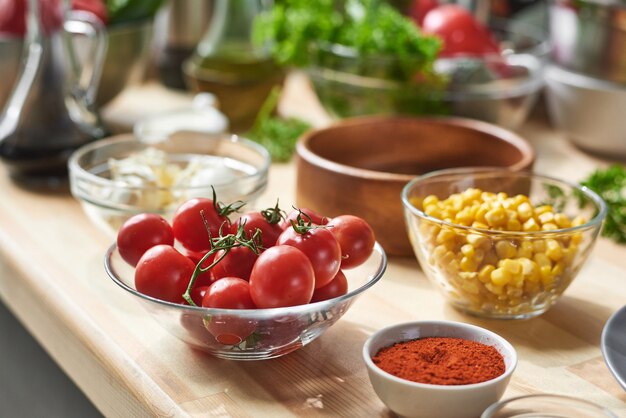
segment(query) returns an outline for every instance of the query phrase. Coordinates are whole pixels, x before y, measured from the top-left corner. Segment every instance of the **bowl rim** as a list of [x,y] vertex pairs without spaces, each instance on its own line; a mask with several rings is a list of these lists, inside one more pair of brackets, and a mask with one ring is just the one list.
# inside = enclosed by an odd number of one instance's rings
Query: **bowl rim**
[[[401,195],[403,206],[414,215],[434,223],[470,233],[476,232],[483,235],[496,236],[518,236],[522,237],[537,236],[547,236],[569,234],[580,230],[584,230],[602,223],[607,213],[607,207],[605,202],[597,193],[585,186],[581,186],[563,179],[528,171],[516,171],[495,167],[468,168],[467,167],[438,170],[416,177],[404,186]],[[499,231],[488,229],[484,229],[461,225],[436,218],[428,215],[411,204],[408,197],[410,190],[418,183],[435,177],[453,174],[459,175],[464,174],[468,175],[477,173],[505,175],[511,175],[529,178],[536,178],[563,184],[582,193],[593,201],[598,208],[596,214],[582,225],[545,231]]]
[[107,250],[104,257],[104,267],[107,274],[113,282],[131,294],[144,300],[158,305],[163,306],[184,312],[194,312],[206,315],[224,316],[228,315],[233,316],[252,316],[256,317],[261,316],[273,317],[283,314],[286,316],[306,313],[312,310],[319,311],[324,310],[332,306],[349,300],[362,293],[371,287],[383,277],[387,267],[387,256],[382,246],[377,242],[374,243],[374,251],[380,255],[380,261],[375,272],[373,272],[369,280],[359,287],[341,296],[331,299],[300,305],[286,307],[270,308],[244,309],[233,309],[209,308],[179,304],[158,299],[140,292],[125,283],[119,278],[111,264],[111,259],[117,249],[116,243],[113,243]]
[[558,399],[569,402],[574,401],[580,404],[592,407],[606,414],[606,418],[617,418],[617,416],[609,409],[588,400],[567,395],[548,393],[540,393],[538,394],[531,394],[514,397],[498,401],[491,405],[481,414],[480,418],[489,418],[493,416],[493,413],[498,411],[499,409],[508,404],[519,400],[544,398],[549,399]]
[[[421,321],[413,321],[400,323],[388,326],[381,329],[370,335],[364,344],[362,350],[363,358],[368,369],[379,375],[384,379],[419,389],[433,389],[451,392],[478,389],[497,384],[508,379],[517,367],[518,361],[517,351],[505,338],[485,328],[475,325],[461,322],[445,320],[425,320]],[[371,357],[370,348],[377,339],[383,334],[389,331],[396,330],[398,331],[425,325],[436,325],[472,331],[478,335],[489,336],[498,342],[507,352],[511,359],[511,366],[506,368],[503,374],[491,379],[477,383],[461,385],[443,385],[415,382],[405,379],[396,376],[383,370],[374,363]],[[393,344],[412,340],[406,339],[406,340],[399,339]],[[446,337],[441,335],[433,336],[434,337]],[[504,353],[498,351],[504,358]],[[430,336],[423,336],[422,338],[427,338]]]
[[[122,188],[127,190],[174,191],[182,190],[187,191],[202,190],[206,189],[211,185],[191,186],[154,186],[132,185],[99,176],[88,171],[81,166],[78,162],[80,159],[89,153],[105,147],[122,143],[132,143],[143,145],[148,148],[158,145],[158,143],[153,144],[144,142],[132,134],[126,134],[116,135],[91,142],[81,147],[72,153],[68,161],[68,168],[70,175],[70,182],[75,177],[103,187]],[[222,186],[240,182],[257,177],[263,177],[267,175],[271,162],[271,157],[268,151],[259,144],[243,137],[233,134],[212,134],[201,132],[193,132],[194,134],[213,138],[218,141],[222,141],[240,144],[255,151],[263,158],[263,165],[253,173],[244,175],[236,179],[235,182],[231,181],[216,183],[212,183],[213,186]],[[209,154],[196,154],[204,156]]]
[[520,151],[523,157],[516,163],[510,166],[510,170],[521,170],[531,166],[535,159],[535,152],[529,143],[516,133],[491,123],[467,118],[444,116],[415,117],[405,116],[366,115],[348,118],[336,122],[329,126],[310,130],[303,134],[297,143],[296,150],[299,157],[311,164],[341,175],[356,177],[377,181],[393,181],[407,183],[415,178],[416,174],[403,174],[379,171],[355,167],[337,162],[323,157],[313,152],[309,145],[315,136],[319,135],[338,128],[343,129],[363,125],[370,125],[374,127],[379,124],[394,123],[412,123],[416,124],[427,123],[432,123],[444,126],[450,125],[455,128],[467,129],[491,136],[496,140],[504,142]]

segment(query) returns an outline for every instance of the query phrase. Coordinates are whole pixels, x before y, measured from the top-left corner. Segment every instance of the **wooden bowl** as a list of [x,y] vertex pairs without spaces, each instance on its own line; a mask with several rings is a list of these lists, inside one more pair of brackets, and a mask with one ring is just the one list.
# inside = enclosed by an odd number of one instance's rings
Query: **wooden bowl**
[[456,167],[506,167],[513,170],[530,170],[534,161],[534,151],[526,141],[512,132],[485,122],[458,118],[424,118],[369,116],[343,120],[326,128],[310,131],[301,138],[297,145],[297,205],[315,210],[324,215],[331,217],[343,214],[352,214],[363,218],[371,224],[378,240],[389,255],[409,256],[413,254],[406,231],[400,194],[405,184],[416,176],[435,170]]

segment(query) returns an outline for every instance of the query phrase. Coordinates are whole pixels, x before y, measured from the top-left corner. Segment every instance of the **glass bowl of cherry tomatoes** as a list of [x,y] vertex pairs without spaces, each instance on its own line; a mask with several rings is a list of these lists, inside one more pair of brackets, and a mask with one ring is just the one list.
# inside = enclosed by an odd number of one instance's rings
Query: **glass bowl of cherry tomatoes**
[[319,43],[311,47],[311,63],[307,71],[317,95],[325,109],[333,116],[344,117],[378,114],[449,115],[478,119],[514,130],[525,121],[543,86],[543,71],[549,55],[549,45],[541,31],[522,22],[515,22],[504,19],[494,19],[485,24],[480,23],[470,12],[455,4],[441,4],[414,20],[424,34],[441,39],[441,47],[433,62],[426,65],[420,57],[368,54],[360,53],[354,49],[337,43]]
[[219,358],[238,360],[258,360],[279,357],[310,343],[341,318],[358,297],[382,278],[387,265],[385,252],[376,241],[371,227],[362,219],[351,215],[344,215],[329,219],[305,209],[297,209],[288,215],[277,207],[237,214],[239,204],[223,205],[214,198],[195,198],[183,203],[176,211],[171,222],[154,213],[139,214],[126,221],[119,230],[116,241],[106,252],[104,263],[106,272],[114,282],[137,299],[164,329],[189,345]]

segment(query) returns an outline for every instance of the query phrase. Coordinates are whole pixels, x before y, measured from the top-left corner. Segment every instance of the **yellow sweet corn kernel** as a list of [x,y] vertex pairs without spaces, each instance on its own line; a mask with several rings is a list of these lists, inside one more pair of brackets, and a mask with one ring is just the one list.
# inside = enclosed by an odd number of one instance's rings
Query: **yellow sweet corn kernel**
[[533,248],[535,253],[545,252],[546,249],[545,242],[544,240],[537,240],[533,241]]
[[546,223],[541,226],[541,229],[544,231],[549,231],[558,229],[557,225],[553,223],[549,222],[551,223]]
[[546,254],[542,253],[536,253],[533,258],[533,259],[537,264],[540,268],[547,267],[551,269],[552,264],[550,259]]
[[563,256],[563,250],[561,246],[556,240],[552,239],[547,239],[546,242],[546,250],[545,254],[552,260],[556,261],[560,260]]
[[495,208],[490,210],[485,214],[485,218],[489,226],[500,226],[506,224],[507,219],[506,212],[503,208]]
[[518,207],[517,208],[518,218],[519,216],[520,221],[525,222],[529,220],[529,219],[533,217],[534,212],[531,205],[527,202],[525,202],[527,201],[520,203]]
[[564,270],[564,266],[562,262],[556,262],[551,271],[552,275],[555,277],[557,277],[563,274]]
[[469,257],[473,257],[475,254],[475,247],[470,244],[466,244],[461,247],[461,252],[464,256]]
[[[435,204],[439,203],[439,199],[434,195],[430,195],[426,197],[425,197],[422,203],[423,206],[425,207],[433,205],[437,205]],[[410,201],[413,203],[413,200]]]
[[543,266],[541,267],[540,268],[540,275],[541,281],[544,286],[548,286],[552,284],[554,280],[554,275],[553,275],[549,266]]
[[483,204],[478,207],[478,208],[475,214],[475,220],[484,224],[488,223],[485,217],[486,213],[490,210],[490,208],[488,204]]
[[497,256],[502,259],[512,258],[517,254],[517,249],[515,245],[511,242],[507,240],[501,240],[495,243],[495,247]]
[[448,241],[452,241],[456,239],[456,234],[453,230],[445,228],[444,228],[438,233],[437,237],[436,242],[440,244]]
[[571,243],[575,244],[579,244],[582,242],[583,238],[583,234],[579,232],[572,234],[571,239]]
[[442,210],[437,206],[435,205],[431,205],[426,207],[425,206],[424,213],[427,215],[434,218],[441,219]]
[[531,258],[533,253],[533,246],[531,242],[529,241],[522,241],[519,246],[517,250],[517,255],[516,253],[517,258]]
[[489,239],[486,236],[478,234],[468,234],[466,237],[467,242],[476,248],[480,248],[484,246],[489,243]]
[[499,200],[503,201],[507,199],[508,199],[508,197],[507,193],[503,192],[500,192],[496,194],[496,198]]
[[571,226],[574,227],[582,225],[586,223],[586,222],[585,218],[581,216],[576,216],[571,222]]
[[539,213],[537,217],[539,222],[542,224],[551,223],[553,222],[554,218],[554,213],[549,211],[541,213]]
[[502,260],[501,268],[509,272],[512,276],[516,276],[520,275],[521,276],[523,271],[523,267],[522,263],[518,260],[512,259],[504,259],[506,260]]
[[559,228],[567,228],[571,227],[571,222],[569,218],[565,215],[560,213],[558,213],[554,215],[554,221]]
[[496,268],[491,274],[491,281],[494,285],[499,286],[503,286],[507,284],[510,280],[511,278],[510,273],[503,268]]
[[490,283],[491,279],[491,274],[495,269],[494,265],[486,264],[488,265],[484,265],[478,273],[478,278],[481,282],[486,283]]
[[552,206],[550,205],[542,205],[535,208],[535,213],[536,215],[540,215],[544,213],[550,212],[554,212],[554,210]]
[[441,261],[445,255],[448,251],[446,247],[442,245],[438,245],[433,249],[432,254],[437,261]]
[[471,294],[479,294],[480,290],[478,283],[474,281],[468,280],[469,281],[465,281],[461,284],[461,288],[467,292]]
[[462,225],[467,226],[471,225],[474,219],[474,218],[468,207],[467,207],[459,211],[455,216],[455,223]]
[[485,256],[485,252],[484,250],[479,248],[475,250],[474,258],[475,262],[479,265],[483,262]]
[[471,226],[476,229],[489,229],[489,226],[480,222],[476,222],[478,221],[474,222],[473,222]]
[[479,189],[475,188],[469,188],[460,194],[462,195],[462,196],[466,202],[473,202],[480,199],[480,196],[481,192]]
[[506,230],[509,231],[521,231],[522,229],[522,225],[520,221],[516,219],[509,219],[506,224]]
[[459,264],[460,267],[462,271],[467,272],[476,272],[478,265],[476,261],[472,258],[464,256],[461,260]]
[[495,194],[491,192],[482,192],[481,195],[481,199],[486,202],[488,201],[492,201],[496,199],[496,194]]
[[492,283],[487,283],[486,285],[485,283],[485,288],[495,295],[501,295],[504,293],[504,289],[503,286],[499,286]]
[[568,265],[572,264],[577,254],[579,249],[577,244],[572,243],[568,248],[564,250],[563,258],[562,261],[567,265]]
[[540,229],[539,225],[537,223],[534,218],[529,218],[523,225],[523,231],[527,231],[530,232],[535,231],[539,231]]

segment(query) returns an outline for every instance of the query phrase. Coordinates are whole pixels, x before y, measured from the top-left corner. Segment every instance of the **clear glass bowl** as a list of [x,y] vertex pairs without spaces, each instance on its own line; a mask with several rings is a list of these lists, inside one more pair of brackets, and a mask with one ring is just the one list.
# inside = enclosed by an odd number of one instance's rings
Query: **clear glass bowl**
[[491,29],[503,48],[502,53],[479,57],[461,57],[438,59],[433,68],[439,76],[429,82],[415,82],[414,68],[419,68],[419,62],[399,61],[396,57],[376,55],[363,56],[353,49],[337,44],[318,45],[311,49],[312,63],[307,71],[319,99],[326,110],[334,116],[343,117],[376,114],[444,114],[479,119],[512,129],[524,122],[543,85],[543,69],[549,54],[548,43],[536,32],[519,24],[514,27],[507,22],[502,21],[493,23]]
[[576,398],[567,396],[553,395],[528,395],[504,400],[494,404],[484,411],[480,418],[539,418],[543,417],[558,418],[618,418],[615,414],[606,408],[600,406],[586,400]]
[[[229,203],[238,200],[244,201],[250,206],[266,188],[268,172],[271,159],[265,148],[244,138],[226,134],[215,135],[187,132],[179,132],[164,141],[154,144],[147,144],[130,135],[122,135],[94,142],[75,151],[68,163],[71,192],[80,203],[91,220],[113,238],[122,223],[135,214],[147,212],[157,213],[170,220],[178,206],[192,197],[212,197],[211,185],[214,187],[219,201]],[[197,157],[208,158],[220,167],[226,167],[230,170],[228,177],[215,174],[197,178],[190,183],[166,187],[128,181],[117,181],[112,178],[110,159],[120,160],[145,150],[150,147],[167,152],[167,163],[183,167]]]
[[259,360],[280,357],[306,345],[318,337],[345,314],[357,297],[376,283],[382,277],[387,265],[386,256],[381,246],[376,243],[372,254],[366,262],[357,268],[344,271],[349,285],[348,294],[333,299],[292,307],[248,310],[216,309],[189,306],[162,301],[138,292],[134,285],[134,269],[122,260],[115,245],[111,246],[105,256],[105,268],[109,276],[115,283],[134,296],[165,330],[191,346],[220,358],[236,360]]
[[[502,169],[463,168],[437,171],[417,178],[408,183],[403,190],[402,199],[409,236],[415,253],[426,275],[444,294],[453,306],[468,313],[485,317],[510,319],[536,316],[550,308],[571,283],[583,265],[592,249],[606,214],[606,205],[599,196],[587,188],[546,176],[525,172],[514,172]],[[421,200],[432,194],[442,200],[455,193],[464,192],[468,187],[495,193],[505,192],[511,197],[520,194],[527,195],[533,205],[552,204],[556,211],[566,215],[571,219],[581,215],[587,222],[579,226],[536,232],[513,232],[474,228],[445,221],[427,215],[419,208]],[[522,259],[537,261],[532,276],[525,271],[522,279],[502,284],[489,275],[478,274],[487,264],[497,268],[503,259]],[[465,268],[463,262],[464,252],[461,248],[468,243],[483,255],[473,268]],[[537,258],[538,253],[546,254],[546,247],[558,246],[545,265],[550,270],[539,274],[539,261],[545,263],[547,257]]]

